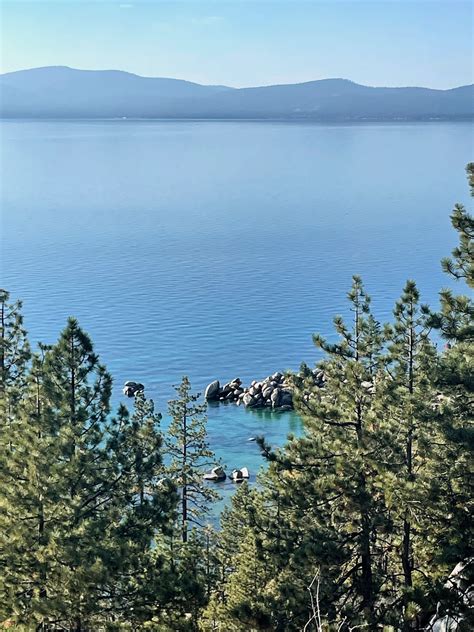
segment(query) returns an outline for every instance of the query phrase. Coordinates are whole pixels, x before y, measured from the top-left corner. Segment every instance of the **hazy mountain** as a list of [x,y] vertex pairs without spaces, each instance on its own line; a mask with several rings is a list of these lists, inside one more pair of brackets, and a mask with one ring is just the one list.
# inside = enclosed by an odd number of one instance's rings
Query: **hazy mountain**
[[164,109],[172,110],[176,102],[197,99],[231,89],[221,86],[203,86],[195,83],[179,80],[163,78],[147,78],[117,70],[91,71],[78,70],[65,67],[44,67],[0,75],[0,114],[5,117],[120,117],[125,116],[140,117],[159,116]]
[[223,86],[207,86],[181,80],[161,78],[147,78],[116,70],[97,71],[77,70],[65,67],[45,67],[0,75],[0,116],[12,118],[108,118],[112,117],[221,118],[270,118],[330,120],[382,120],[439,118],[443,119],[472,118],[474,114],[474,85],[448,90],[436,90],[414,87],[390,88],[362,86],[344,79],[331,79],[295,84],[236,89]]

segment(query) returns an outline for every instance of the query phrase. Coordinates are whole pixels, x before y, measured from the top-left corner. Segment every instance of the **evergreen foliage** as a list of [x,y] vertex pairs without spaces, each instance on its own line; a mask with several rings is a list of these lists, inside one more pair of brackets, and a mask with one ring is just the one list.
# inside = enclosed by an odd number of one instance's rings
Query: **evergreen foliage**
[[208,468],[216,464],[213,452],[209,449],[206,432],[206,405],[198,403],[200,395],[191,393],[191,385],[188,378],[184,376],[179,386],[175,387],[177,398],[169,402],[169,413],[172,420],[167,432],[166,443],[167,452],[170,458],[170,463],[166,469],[167,474],[180,489],[180,526],[182,542],[186,543],[189,531],[193,526],[202,526],[201,520],[206,513],[210,503],[218,498],[218,494],[208,485],[203,481],[203,475]]
[[[385,369],[389,378],[385,383],[384,404],[384,415],[389,433],[387,437],[392,453],[387,463],[384,479],[387,507],[393,522],[394,538],[393,542],[400,554],[393,560],[393,592],[399,596],[394,605],[401,607],[399,615],[408,629],[419,625],[418,617],[421,610],[426,604],[432,586],[426,584],[426,577],[436,578],[439,574],[433,560],[434,553],[433,548],[425,537],[427,526],[427,510],[430,500],[427,490],[432,473],[436,466],[437,456],[434,446],[439,437],[437,430],[437,416],[434,409],[435,393],[433,382],[437,364],[435,347],[430,340],[429,312],[426,306],[420,305],[418,289],[413,281],[408,281],[400,298],[395,305],[393,325],[386,327],[385,336],[388,344],[387,363]],[[419,596],[423,595],[423,604],[418,604]]]
[[99,621],[117,620],[142,602],[142,574],[149,571],[149,555],[154,537],[174,518],[175,492],[172,488],[161,489],[158,484],[161,467],[161,437],[151,403],[138,399],[131,419],[122,408],[116,420],[109,419],[111,378],[94,353],[91,340],[71,318],[56,344],[50,348],[43,347],[33,360],[22,407],[13,425],[2,428],[2,445],[11,445],[0,470],[2,493],[1,532],[2,594],[1,613],[3,618],[27,625],[35,622],[45,630],[61,626],[74,630],[89,629]]
[[12,420],[17,412],[17,406],[25,391],[26,373],[31,354],[26,332],[23,325],[23,319],[21,311],[22,306],[21,301],[9,302],[9,293],[0,288],[0,411],[2,423],[7,423]]

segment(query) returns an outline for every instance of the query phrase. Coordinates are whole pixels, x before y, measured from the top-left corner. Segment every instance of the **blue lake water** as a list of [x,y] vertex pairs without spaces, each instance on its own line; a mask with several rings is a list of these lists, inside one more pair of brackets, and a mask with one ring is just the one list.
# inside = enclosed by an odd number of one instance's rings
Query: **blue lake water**
[[[448,255],[456,240],[448,218],[455,201],[469,203],[464,167],[474,157],[471,123],[374,124],[340,125],[260,122],[85,121],[4,121],[1,125],[1,285],[23,300],[26,323],[33,341],[54,342],[68,315],[75,315],[94,340],[96,349],[114,377],[114,402],[121,400],[121,386],[126,379],[141,380],[162,411],[173,394],[172,387],[186,373],[198,391],[215,377],[225,381],[239,375],[246,382],[283,369],[297,369],[302,359],[311,365],[319,358],[310,339],[315,330],[332,336],[332,315],[346,312],[345,295],[354,273],[363,275],[377,318],[387,319],[407,277],[417,279],[424,301],[436,305],[438,288],[448,283],[439,266],[440,257]],[[281,444],[288,433],[300,431],[296,415],[249,412],[231,405],[209,408],[210,445],[230,468],[247,465],[253,476],[262,462],[255,444],[247,438],[264,433],[271,443]]]

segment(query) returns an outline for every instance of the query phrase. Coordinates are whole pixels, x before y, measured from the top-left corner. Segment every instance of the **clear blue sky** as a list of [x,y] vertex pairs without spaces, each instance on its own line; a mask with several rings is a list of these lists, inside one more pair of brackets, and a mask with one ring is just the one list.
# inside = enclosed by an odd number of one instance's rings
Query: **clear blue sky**
[[368,2],[362,0],[340,1],[267,0],[162,2],[158,0],[139,1],[109,0],[6,1],[1,0],[1,72],[48,65],[62,65],[90,69],[121,69],[147,76],[168,76],[206,83],[242,86],[297,82],[330,77],[343,77],[368,85],[418,85],[447,88],[473,82],[473,2],[463,0],[380,0]]

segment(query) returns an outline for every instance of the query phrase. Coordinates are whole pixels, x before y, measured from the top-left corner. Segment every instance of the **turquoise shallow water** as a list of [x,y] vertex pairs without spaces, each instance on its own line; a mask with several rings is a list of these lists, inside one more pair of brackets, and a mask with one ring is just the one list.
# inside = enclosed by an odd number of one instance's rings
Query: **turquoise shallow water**
[[[447,282],[438,264],[456,242],[448,218],[454,201],[468,202],[463,166],[473,158],[471,123],[332,125],[260,122],[84,121],[10,121],[1,123],[1,284],[24,301],[25,320],[33,341],[53,342],[68,315],[77,315],[115,379],[114,402],[121,400],[121,386],[126,379],[141,380],[162,411],[172,394],[172,387],[185,372],[199,391],[215,377],[225,381],[239,375],[246,382],[286,368],[296,369],[303,359],[312,365],[318,357],[311,343],[312,331],[332,335],[332,315],[347,312],[344,297],[354,272],[362,275],[372,299],[375,315],[387,319],[407,277],[417,279],[425,301],[435,304],[438,289]],[[264,433],[272,444],[282,444],[288,432],[299,432],[299,421],[293,414],[261,415],[228,405],[209,409],[210,444],[230,468],[248,465],[253,476],[261,463],[256,445],[247,441],[249,437]]]

